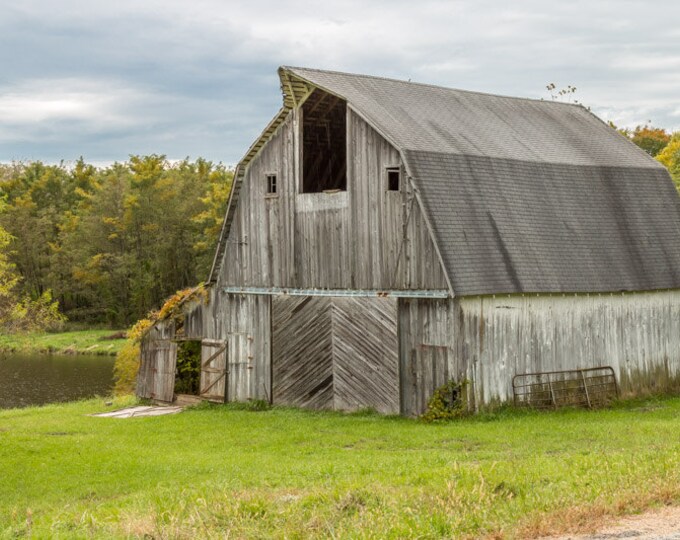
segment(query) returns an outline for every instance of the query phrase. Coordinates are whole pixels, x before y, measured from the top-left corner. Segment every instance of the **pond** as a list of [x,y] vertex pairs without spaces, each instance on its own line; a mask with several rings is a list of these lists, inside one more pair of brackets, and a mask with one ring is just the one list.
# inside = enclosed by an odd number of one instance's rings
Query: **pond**
[[100,395],[109,395],[113,385],[113,372],[114,356],[78,355],[13,354],[0,354],[0,409],[69,401]]

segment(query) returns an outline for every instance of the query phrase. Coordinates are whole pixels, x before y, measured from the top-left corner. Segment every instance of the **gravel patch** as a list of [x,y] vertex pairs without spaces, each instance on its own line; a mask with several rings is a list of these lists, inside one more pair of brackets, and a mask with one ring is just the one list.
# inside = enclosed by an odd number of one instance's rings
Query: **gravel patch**
[[554,537],[550,537],[550,540],[608,540],[623,539],[646,540],[680,540],[680,507],[667,507],[661,509],[650,511],[642,514],[619,519],[595,533],[587,535],[573,535]]

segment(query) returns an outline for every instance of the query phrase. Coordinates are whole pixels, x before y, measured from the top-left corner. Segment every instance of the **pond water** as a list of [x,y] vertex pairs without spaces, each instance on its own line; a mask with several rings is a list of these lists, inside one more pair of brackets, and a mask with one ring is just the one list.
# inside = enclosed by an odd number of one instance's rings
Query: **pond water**
[[113,371],[114,357],[89,355],[6,354],[0,354],[0,408],[11,408],[50,403],[70,401],[100,395],[109,395],[113,385]]

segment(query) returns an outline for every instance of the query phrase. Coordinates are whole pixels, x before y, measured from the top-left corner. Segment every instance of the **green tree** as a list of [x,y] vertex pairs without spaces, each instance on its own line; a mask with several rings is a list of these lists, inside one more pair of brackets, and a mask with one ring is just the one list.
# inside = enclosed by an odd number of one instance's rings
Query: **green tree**
[[50,290],[45,291],[37,300],[32,300],[27,296],[21,296],[18,292],[18,286],[20,282],[20,277],[17,273],[14,265],[9,261],[8,250],[13,238],[7,231],[0,227],[0,330],[7,332],[33,331],[49,329],[58,327],[64,319],[59,310],[58,302],[53,301]]
[[178,290],[194,285],[206,277],[223,217],[233,173],[222,165],[199,159],[192,161],[188,159],[172,164],[162,155],[130,156],[129,161],[98,169],[79,159],[72,168],[45,165],[39,162],[0,166],[0,185],[7,204],[6,211],[0,214],[0,226],[4,226],[10,237],[9,261],[21,276],[17,288],[35,300],[51,289],[69,318],[87,322],[107,322],[113,325],[126,325],[158,307],[166,297]]

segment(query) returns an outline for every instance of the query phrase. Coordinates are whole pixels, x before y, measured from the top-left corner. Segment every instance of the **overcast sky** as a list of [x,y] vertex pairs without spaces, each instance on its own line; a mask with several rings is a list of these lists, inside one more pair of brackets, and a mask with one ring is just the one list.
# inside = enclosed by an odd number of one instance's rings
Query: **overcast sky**
[[89,162],[103,163],[126,160],[130,154],[161,153],[172,159],[198,156],[234,165],[282,104],[276,69],[280,64],[363,73],[501,94],[549,99],[546,83],[577,86],[577,99],[590,107],[597,115],[624,127],[646,122],[669,129],[680,129],[680,1],[482,1],[391,0],[379,1],[318,1],[117,0],[113,1],[75,0],[0,0],[0,161],[20,160],[71,161],[82,155]]

